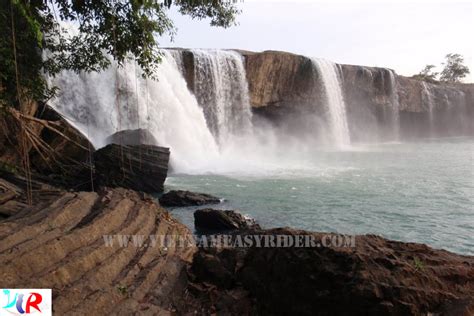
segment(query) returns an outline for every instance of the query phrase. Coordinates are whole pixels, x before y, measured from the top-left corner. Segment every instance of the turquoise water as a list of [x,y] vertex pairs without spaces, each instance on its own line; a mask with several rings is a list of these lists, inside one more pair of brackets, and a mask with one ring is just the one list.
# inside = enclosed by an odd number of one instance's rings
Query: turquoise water
[[[213,194],[226,200],[215,208],[238,210],[253,217],[265,228],[287,226],[315,231],[334,232],[354,234],[378,234],[390,239],[425,243],[436,248],[441,248],[459,253],[474,255],[474,139],[454,138],[407,143],[397,143],[366,145],[357,145],[343,151],[317,150],[310,154],[302,155],[291,164],[287,162],[280,167],[274,164],[267,166],[263,160],[259,170],[243,168],[239,170],[233,167],[232,172],[208,173],[190,175],[180,174],[171,175],[166,182],[166,189],[182,189]],[[194,208],[179,208],[172,210],[173,214],[192,228]]]

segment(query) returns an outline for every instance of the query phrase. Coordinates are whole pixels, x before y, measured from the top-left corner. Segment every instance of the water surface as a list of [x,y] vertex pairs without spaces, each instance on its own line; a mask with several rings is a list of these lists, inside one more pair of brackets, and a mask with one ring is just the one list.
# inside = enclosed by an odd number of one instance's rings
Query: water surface
[[[184,189],[213,194],[226,200],[216,208],[239,210],[253,217],[265,228],[287,226],[315,231],[361,234],[374,233],[391,239],[425,243],[436,248],[441,248],[460,253],[474,255],[474,138],[452,138],[408,143],[397,143],[357,145],[342,151],[320,150],[295,159],[293,164],[285,163],[281,168],[274,164],[267,166],[263,160],[260,169],[252,168],[228,172],[196,174],[192,175],[180,174],[171,175],[166,182],[166,189]],[[193,226],[192,208],[178,208],[171,212],[189,226]]]

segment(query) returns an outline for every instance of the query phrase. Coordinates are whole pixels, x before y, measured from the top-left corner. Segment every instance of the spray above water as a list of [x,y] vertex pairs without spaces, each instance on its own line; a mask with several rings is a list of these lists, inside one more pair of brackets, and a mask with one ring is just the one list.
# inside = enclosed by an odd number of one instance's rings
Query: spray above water
[[[90,139],[96,148],[107,146],[107,137],[120,130],[142,128],[150,131],[160,144],[171,148],[171,165],[174,172],[200,174],[204,173],[235,174],[267,174],[274,175],[283,170],[325,168],[314,164],[314,152],[321,153],[317,124],[312,116],[298,126],[309,126],[296,135],[288,134],[286,130],[252,117],[247,80],[242,56],[236,52],[212,50],[191,50],[194,62],[194,94],[189,90],[184,75],[185,65],[181,50],[165,50],[157,74],[158,81],[141,79],[141,70],[130,62],[119,68],[115,65],[99,73],[77,74],[70,72],[62,72],[50,82],[61,89],[59,96],[51,102],[52,106]],[[326,113],[318,122],[326,121],[331,132],[330,143],[339,148],[350,145],[350,138],[346,110],[337,66],[332,62],[314,59],[313,64],[322,79],[314,84],[323,85]]]
[[316,68],[322,77],[322,82],[326,98],[326,102],[328,117],[328,121],[335,144],[340,147],[350,145],[350,135],[347,120],[346,107],[339,79],[337,65],[329,61],[320,59],[312,59],[313,64]]
[[142,79],[139,71],[132,63],[126,63],[124,67],[117,70],[115,65],[100,73],[80,74],[65,71],[52,80],[52,84],[61,88],[60,95],[50,104],[62,114],[85,135],[89,138],[96,148],[105,147],[107,137],[120,130],[142,128],[148,129],[161,145],[171,147],[171,161],[173,168],[184,172],[200,165],[207,164],[209,159],[215,159],[218,155],[218,148],[211,133],[207,127],[203,112],[192,93],[187,89],[186,83],[174,59],[169,52],[165,51],[162,62],[159,66],[157,76],[159,80]]

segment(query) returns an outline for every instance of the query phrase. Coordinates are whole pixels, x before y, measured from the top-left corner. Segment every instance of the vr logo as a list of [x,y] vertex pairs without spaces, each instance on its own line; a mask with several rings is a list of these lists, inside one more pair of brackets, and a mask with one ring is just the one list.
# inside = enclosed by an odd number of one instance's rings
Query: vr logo
[[51,289],[3,289],[0,299],[0,306],[4,309],[8,310],[9,313],[21,315],[26,314],[32,314],[51,315]]

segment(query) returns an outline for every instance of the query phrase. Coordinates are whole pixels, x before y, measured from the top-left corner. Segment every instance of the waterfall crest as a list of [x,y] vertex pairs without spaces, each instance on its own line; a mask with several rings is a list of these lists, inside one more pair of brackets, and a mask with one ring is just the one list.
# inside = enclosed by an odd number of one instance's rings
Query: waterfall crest
[[422,103],[427,105],[428,109],[428,112],[429,136],[432,137],[434,136],[434,107],[433,98],[430,87],[429,86],[426,82],[422,81],[423,90],[422,99]]
[[400,138],[400,108],[398,92],[397,83],[394,71],[393,70],[389,70],[390,97],[391,97],[390,103],[391,103],[392,119],[393,137],[397,142]]
[[252,128],[252,114],[250,106],[248,87],[242,56],[236,52],[220,50],[192,50],[194,57],[194,92],[199,104],[203,107],[209,128],[220,144],[228,141],[230,137],[234,136],[240,133],[250,132]]
[[336,64],[326,60],[320,59],[312,59],[313,64],[320,74],[322,78],[322,82],[326,99],[326,105],[328,113],[328,118],[329,124],[335,144],[339,146],[350,145],[350,135],[347,120],[346,107],[338,74],[338,70]]

